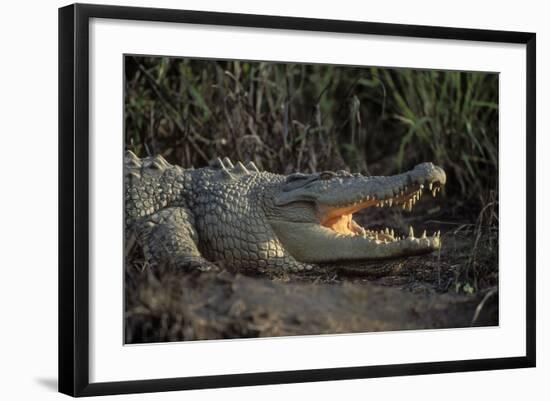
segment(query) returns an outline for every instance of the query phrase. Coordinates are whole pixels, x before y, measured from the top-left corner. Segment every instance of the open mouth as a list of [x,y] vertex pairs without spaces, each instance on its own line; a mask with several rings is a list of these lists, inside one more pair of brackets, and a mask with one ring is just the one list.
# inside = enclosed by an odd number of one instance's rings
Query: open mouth
[[[393,190],[393,196],[389,195],[382,197],[378,197],[375,195],[366,195],[358,200],[347,203],[336,205],[318,205],[317,209],[319,220],[321,225],[332,230],[337,234],[347,236],[359,236],[377,243],[384,244],[407,240],[415,239],[414,229],[409,227],[408,237],[400,236],[396,234],[393,228],[387,227],[381,230],[373,230],[367,229],[358,224],[353,218],[353,213],[368,207],[399,207],[410,212],[414,206],[425,192],[430,193],[434,198],[441,190],[441,183],[437,181],[423,184],[416,183]],[[439,239],[440,235],[439,231],[429,234],[424,231],[418,238],[424,239],[429,238]]]

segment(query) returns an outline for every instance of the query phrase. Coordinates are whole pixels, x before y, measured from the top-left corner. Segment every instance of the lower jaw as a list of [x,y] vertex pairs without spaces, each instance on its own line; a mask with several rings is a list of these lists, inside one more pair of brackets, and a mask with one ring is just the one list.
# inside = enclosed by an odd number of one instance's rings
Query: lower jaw
[[423,254],[439,249],[441,239],[437,236],[430,238],[417,238],[411,237],[401,240],[386,242],[371,240],[359,235],[346,235],[338,234],[331,230],[314,223],[296,223],[280,222],[272,222],[272,226],[283,245],[296,260],[306,263],[326,263],[368,260],[376,260]]

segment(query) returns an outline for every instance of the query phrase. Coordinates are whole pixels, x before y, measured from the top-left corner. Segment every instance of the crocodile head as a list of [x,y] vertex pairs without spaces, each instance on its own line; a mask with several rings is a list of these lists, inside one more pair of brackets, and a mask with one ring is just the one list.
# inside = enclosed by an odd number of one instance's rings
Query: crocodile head
[[379,259],[413,255],[431,252],[440,248],[441,242],[439,232],[428,236],[425,232],[417,238],[410,227],[408,237],[398,238],[390,227],[380,232],[368,230],[359,225],[353,218],[353,214],[362,209],[375,206],[395,206],[410,210],[425,190],[431,193],[435,196],[447,180],[443,169],[430,163],[424,163],[407,172],[387,177],[366,176],[344,172],[324,172],[312,174],[291,174],[272,196],[272,209],[270,215],[270,223],[282,244],[299,262],[316,263]]

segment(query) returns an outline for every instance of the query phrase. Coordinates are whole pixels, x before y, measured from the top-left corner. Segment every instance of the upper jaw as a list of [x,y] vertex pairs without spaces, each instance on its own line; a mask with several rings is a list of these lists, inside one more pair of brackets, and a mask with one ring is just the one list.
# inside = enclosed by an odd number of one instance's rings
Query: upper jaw
[[416,190],[426,188],[432,190],[445,184],[446,176],[443,169],[430,163],[423,163],[418,165],[413,169],[401,174],[390,176],[363,176],[359,174],[350,174],[346,176],[338,176],[326,181],[318,180],[289,191],[280,191],[273,197],[274,206],[283,206],[298,201],[314,202],[318,205],[323,205],[327,207],[353,207],[360,204],[366,207],[382,202],[392,202],[409,193],[412,189]]
[[316,206],[319,219],[322,225],[339,216],[350,215],[361,209],[372,206],[392,206],[397,205],[410,211],[414,205],[420,198],[424,191],[428,191],[435,197],[446,182],[445,172],[441,168],[430,163],[423,163],[408,172],[388,177],[362,177],[357,180],[349,182],[343,186],[337,194],[329,193],[321,195],[316,202]]
[[317,199],[317,204],[327,208],[349,208],[351,212],[371,206],[399,203],[405,208],[412,207],[421,194],[421,190],[429,190],[435,196],[437,192],[446,182],[446,175],[443,169],[430,163],[423,163],[418,165],[413,169],[407,172],[387,177],[363,177],[356,177],[346,180],[340,180],[333,189],[320,194]]

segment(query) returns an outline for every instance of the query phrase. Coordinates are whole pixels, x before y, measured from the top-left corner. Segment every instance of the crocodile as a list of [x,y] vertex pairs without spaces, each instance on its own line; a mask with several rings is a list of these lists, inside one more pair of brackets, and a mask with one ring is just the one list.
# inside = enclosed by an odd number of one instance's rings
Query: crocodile
[[435,196],[446,182],[446,175],[443,169],[431,163],[423,163],[406,172],[390,176],[370,176],[344,171],[325,171],[307,174],[298,172],[284,175],[259,170],[254,163],[231,162],[228,158],[218,159],[213,166],[187,169],[169,163],[160,155],[141,158],[127,150],[124,157],[126,253],[139,241],[146,260],[153,265],[163,263],[185,268],[218,269],[222,266],[239,270],[270,271],[296,271],[309,270],[318,264],[396,258],[433,252],[441,247],[441,237],[439,232],[428,235],[425,231],[415,238],[412,226],[407,236],[396,235],[393,229],[373,230],[362,227],[353,218],[354,213],[368,207],[401,207],[410,211],[423,193],[428,192]]

